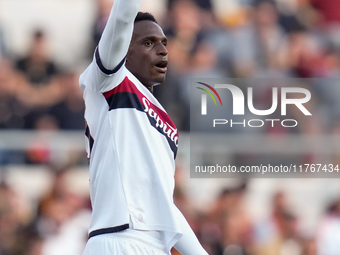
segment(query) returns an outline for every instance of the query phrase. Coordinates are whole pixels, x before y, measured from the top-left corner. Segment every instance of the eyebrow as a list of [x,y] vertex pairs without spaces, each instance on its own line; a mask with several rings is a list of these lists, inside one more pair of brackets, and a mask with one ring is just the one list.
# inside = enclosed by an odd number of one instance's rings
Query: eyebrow
[[157,39],[161,39],[162,42],[167,42],[168,40],[166,36],[162,37],[164,36],[160,37],[156,36],[147,36],[149,37],[144,37],[139,40],[141,41],[145,41],[149,40],[154,41],[152,42],[159,40]]

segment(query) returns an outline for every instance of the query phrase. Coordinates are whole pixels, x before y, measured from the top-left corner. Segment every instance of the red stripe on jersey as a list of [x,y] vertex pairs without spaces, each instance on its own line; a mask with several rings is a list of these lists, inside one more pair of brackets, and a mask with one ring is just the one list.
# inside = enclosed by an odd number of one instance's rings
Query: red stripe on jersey
[[138,93],[142,95],[143,96],[135,86],[128,78],[129,77],[125,77],[123,81],[117,86],[111,90],[103,93],[104,97],[107,98],[117,93],[124,92],[128,92],[133,93],[138,95]]
[[137,95],[140,102],[141,103],[143,104],[143,98],[147,99],[150,104],[149,108],[152,108],[155,112],[164,122],[165,124],[166,122],[169,124],[174,128],[176,128],[176,127],[167,113],[152,103],[145,95],[140,92],[132,81],[130,81],[128,77],[125,77],[123,81],[117,86],[111,90],[103,93],[104,96],[107,100],[107,98],[112,96],[117,93],[126,92],[132,93]]

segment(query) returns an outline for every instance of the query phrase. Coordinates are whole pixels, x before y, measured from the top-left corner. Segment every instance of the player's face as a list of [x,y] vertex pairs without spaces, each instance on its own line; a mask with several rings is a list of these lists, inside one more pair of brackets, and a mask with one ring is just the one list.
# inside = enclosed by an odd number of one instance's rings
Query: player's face
[[157,23],[147,20],[146,20],[135,23],[132,40],[131,41],[127,56],[126,65],[129,70],[137,77],[142,84],[152,91],[152,86],[162,83],[164,81],[167,70],[168,60],[168,52],[166,48],[167,40],[160,26]]

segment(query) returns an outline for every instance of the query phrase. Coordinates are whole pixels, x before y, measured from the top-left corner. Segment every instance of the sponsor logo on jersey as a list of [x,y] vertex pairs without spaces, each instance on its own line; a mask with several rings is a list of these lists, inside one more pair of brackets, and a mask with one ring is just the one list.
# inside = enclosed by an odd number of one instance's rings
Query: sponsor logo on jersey
[[168,142],[170,147],[174,154],[174,158],[176,157],[178,145],[178,133],[177,129],[172,121],[166,112],[153,103],[142,93],[138,90],[135,84],[126,77],[117,87],[116,87],[109,91],[103,93],[109,107],[109,111],[116,109],[127,108],[132,108],[145,113],[151,125],[159,132],[164,135]]
[[149,115],[149,117],[154,119],[155,121],[155,125],[156,129],[160,129],[163,133],[175,143],[176,147],[178,147],[178,135],[177,128],[173,127],[167,122],[163,120],[159,114],[157,114],[157,110],[153,109],[151,104],[149,100],[144,97],[143,96],[142,101],[145,108],[144,111],[145,112]]

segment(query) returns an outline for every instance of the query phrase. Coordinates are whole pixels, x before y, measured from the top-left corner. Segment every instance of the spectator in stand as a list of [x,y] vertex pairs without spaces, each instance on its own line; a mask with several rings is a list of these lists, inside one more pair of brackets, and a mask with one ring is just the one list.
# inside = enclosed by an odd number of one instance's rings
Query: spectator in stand
[[253,4],[253,8],[247,25],[236,27],[233,33],[233,43],[232,47],[233,51],[233,69],[234,67],[236,77],[250,77],[257,76],[260,74],[267,74],[271,72],[278,73],[282,76],[285,71],[287,63],[286,54],[287,56],[287,39],[285,34],[279,23],[279,14],[274,1],[268,0],[255,0]]
[[[20,88],[20,84],[19,81],[15,75],[12,62],[8,59],[2,58],[4,59],[0,59],[0,130],[5,129],[22,129],[24,126],[24,118],[28,112],[26,107],[19,99],[18,101],[17,92]],[[4,165],[15,162],[17,164],[24,162],[25,157],[23,152],[18,151],[8,150],[5,148],[0,148],[0,165]]]
[[[51,190],[46,196],[42,198],[39,204],[38,213],[35,223],[39,234],[42,238],[42,255],[56,255],[63,254],[68,255],[81,254],[87,240],[87,231],[90,218],[90,211],[88,208],[88,197],[83,197],[72,189],[70,175],[70,169],[66,168],[55,172],[55,178]],[[62,243],[65,245],[60,245]]]
[[318,232],[316,236],[316,245],[317,255],[335,255],[339,254],[340,248],[340,234],[339,236],[340,230],[340,199],[336,199],[329,207],[326,212],[325,215],[321,221]]
[[60,129],[65,130],[83,130],[85,126],[84,117],[84,111],[85,109],[82,92],[79,89],[78,80],[79,76],[77,72],[71,71],[61,77],[62,81],[62,85],[61,87],[63,91],[63,97],[61,102],[55,105],[51,106],[48,112],[51,116],[55,117],[56,120]]
[[15,73],[12,62],[8,59],[2,58],[4,59],[0,59],[0,129],[20,129],[24,127],[24,117],[27,113],[26,107],[17,97],[18,90],[20,90],[20,84],[19,79],[16,78]]
[[28,204],[13,188],[4,182],[0,182],[0,255],[52,255],[57,254],[74,255],[81,254],[87,240],[87,231],[90,218],[90,205],[88,195],[79,190],[79,186],[76,188],[78,175],[73,172],[70,167],[63,170],[53,172],[55,178],[52,182],[50,191],[43,195],[38,203],[32,203]]
[[253,251],[252,225],[244,208],[243,203],[244,194],[246,190],[246,185],[245,183],[232,189],[230,193],[225,197],[225,209],[222,222],[223,250],[223,255],[234,255],[232,254],[242,255],[251,254]]
[[[155,95],[167,110],[170,116],[173,117],[177,127],[181,130],[189,130],[189,85],[190,78],[197,76],[202,77],[224,77],[226,72],[217,65],[219,64],[216,50],[208,37],[218,34],[223,34],[220,30],[212,32],[212,28],[217,27],[215,20],[202,19],[202,13],[207,11],[199,7],[195,1],[191,0],[174,0],[170,2],[168,16],[171,22],[167,30],[165,31],[168,38],[168,49],[171,54],[169,54],[169,66],[167,76],[167,80],[160,91],[155,87]],[[171,86],[165,85],[171,82]]]
[[214,205],[207,213],[203,221],[201,228],[202,243],[206,245],[210,255],[237,255],[252,254],[253,245],[252,228],[249,218],[243,206],[243,200],[246,189],[246,183],[241,183],[234,187],[225,188],[217,199]]
[[314,239],[306,239],[308,240],[304,240],[303,245],[303,249],[301,255],[316,255],[316,244]]
[[37,30],[33,33],[32,40],[32,44],[29,50],[29,55],[25,56],[17,61],[16,66],[17,70],[21,72],[25,77],[29,83],[36,87],[41,86],[46,86],[50,81],[53,77],[59,73],[56,66],[52,60],[48,57],[47,50],[47,42],[45,33],[41,30]]
[[29,111],[25,119],[25,128],[34,128],[36,120],[46,113],[48,107],[60,101],[62,94],[61,95],[59,72],[56,66],[49,56],[47,50],[47,39],[45,34],[42,30],[38,30],[33,33],[31,46],[28,54],[16,62],[17,75],[21,85],[17,95],[19,99],[26,107]]
[[289,43],[287,55],[288,59],[288,66],[290,70],[290,74],[294,77],[307,78],[323,77],[329,71],[326,62],[326,58],[324,46],[320,42],[319,38],[308,30],[302,26],[298,26],[288,34],[288,39]]
[[22,254],[22,253],[26,247],[20,242],[22,241],[21,236],[23,228],[27,223],[27,217],[30,213],[24,202],[20,196],[10,187],[4,182],[0,182],[0,254],[3,255]]
[[284,193],[279,192],[274,195],[273,202],[273,210],[271,218],[267,223],[261,224],[257,230],[257,246],[255,254],[258,255],[287,254],[292,255],[300,255],[302,250],[301,239],[297,231],[297,224],[298,224],[296,216],[293,214],[287,204],[286,198]]

